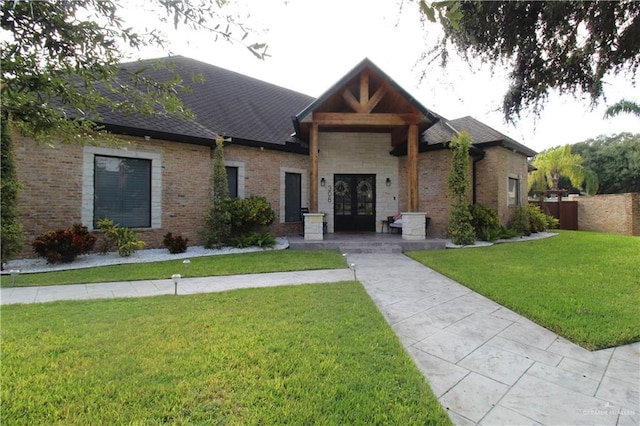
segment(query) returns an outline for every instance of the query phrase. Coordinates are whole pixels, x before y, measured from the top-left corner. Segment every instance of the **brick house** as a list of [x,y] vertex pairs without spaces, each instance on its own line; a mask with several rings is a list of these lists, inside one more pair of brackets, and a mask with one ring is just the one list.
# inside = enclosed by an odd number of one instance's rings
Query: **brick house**
[[[447,182],[451,154],[446,145],[456,133],[465,130],[473,136],[470,173],[473,190],[470,201],[496,209],[503,223],[508,221],[515,206],[526,203],[527,158],[536,152],[470,117],[448,120],[425,108],[367,58],[317,99],[195,60],[178,56],[164,59],[173,63],[173,69],[183,77],[201,73],[205,82],[194,84],[194,90],[180,95],[186,106],[196,114],[195,121],[148,117],[101,111],[101,125],[124,141],[133,143],[125,148],[110,146],[42,146],[18,134],[15,143],[18,177],[24,187],[18,199],[28,243],[44,231],[81,222],[93,229],[96,220],[106,215],[125,226],[133,227],[149,247],[161,247],[162,236],[167,232],[183,234],[195,245],[203,243],[200,234],[209,205],[210,176],[216,135],[232,138],[225,146],[225,161],[232,194],[241,198],[253,194],[266,197],[277,215],[271,230],[276,236],[298,233],[302,231],[302,207],[313,213],[323,212],[329,233],[350,231],[381,232],[381,221],[402,211],[416,214],[402,230],[406,238],[424,238],[424,215],[430,217],[429,236],[445,237],[450,203]],[[173,75],[167,70],[150,67],[148,72],[161,81]],[[137,70],[139,62],[122,66]],[[313,231],[313,214],[307,220]]]

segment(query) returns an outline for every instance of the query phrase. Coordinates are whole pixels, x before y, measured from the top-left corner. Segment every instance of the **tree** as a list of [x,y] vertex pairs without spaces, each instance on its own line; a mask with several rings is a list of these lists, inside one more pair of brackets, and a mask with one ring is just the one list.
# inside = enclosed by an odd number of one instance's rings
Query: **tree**
[[529,189],[537,190],[541,190],[549,188],[553,190],[558,190],[561,176],[566,176],[574,187],[579,188],[586,182],[586,192],[590,194],[596,194],[598,185],[597,177],[593,172],[587,171],[583,165],[583,158],[578,154],[572,154],[570,145],[566,145],[547,150],[537,155],[534,159],[532,164],[537,170],[530,173],[529,180]]
[[10,126],[4,121],[0,127],[0,178],[0,198],[1,202],[0,211],[0,269],[3,269],[6,262],[21,251],[23,244],[22,227],[18,220],[19,216],[16,201],[20,187],[16,175],[13,146]]
[[451,167],[448,179],[449,190],[453,199],[448,228],[448,232],[453,244],[460,245],[470,245],[475,243],[475,231],[471,223],[473,219],[468,207],[470,185],[469,172],[469,152],[472,142],[472,136],[468,133],[463,131],[452,138],[449,146],[452,152],[452,160]]
[[623,99],[618,102],[608,107],[605,113],[605,118],[613,117],[623,113],[632,114],[640,118],[640,104],[626,99]]
[[442,64],[446,65],[451,45],[467,62],[476,57],[493,65],[505,63],[510,69],[510,86],[504,97],[502,110],[507,121],[518,118],[523,109],[531,108],[537,113],[542,109],[550,91],[554,89],[576,95],[583,93],[589,94],[594,105],[604,95],[605,79],[609,73],[617,74],[625,70],[635,77],[640,61],[640,9],[634,0],[608,1],[442,1],[429,4],[424,0],[417,0],[427,21],[440,21],[445,32],[438,46],[423,55],[425,60],[440,59]]
[[581,155],[584,167],[593,170],[598,176],[600,183],[598,193],[605,194],[636,192],[640,192],[640,134],[623,133],[608,136],[602,135],[596,138],[577,143],[571,146],[572,153]]
[[228,241],[231,234],[231,218],[228,214],[225,203],[229,196],[228,182],[224,158],[224,139],[220,135],[216,140],[216,147],[212,167],[211,190],[211,207],[209,212],[205,218],[207,229],[205,239],[206,248],[219,247]]
[[[35,1],[15,0],[2,2],[0,24],[4,33],[1,45],[1,65],[2,70],[1,105],[3,121],[11,118],[21,130],[38,140],[46,141],[55,136],[65,141],[89,142],[91,138],[105,136],[93,123],[98,117],[94,112],[98,106],[128,112],[132,111],[152,115],[172,114],[182,117],[190,117],[177,94],[190,84],[190,79],[177,75],[169,81],[161,82],[154,81],[145,76],[144,69],[128,73],[118,67],[124,56],[121,46],[127,45],[135,49],[150,45],[164,47],[167,43],[164,36],[157,31],[141,32],[126,26],[122,16],[122,4],[120,0],[81,0],[67,1],[45,0]],[[267,46],[258,43],[244,44],[248,31],[232,16],[223,14],[226,1],[192,0],[150,0],[149,8],[156,7],[158,15],[163,21],[172,20],[176,28],[180,25],[208,32],[214,37],[242,43],[255,55],[264,59]],[[235,37],[234,31],[240,32],[239,38]]]

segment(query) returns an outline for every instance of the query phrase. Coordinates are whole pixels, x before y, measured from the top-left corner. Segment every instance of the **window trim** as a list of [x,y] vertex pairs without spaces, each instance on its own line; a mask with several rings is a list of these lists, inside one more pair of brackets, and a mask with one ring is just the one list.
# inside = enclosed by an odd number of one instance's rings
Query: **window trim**
[[121,149],[100,147],[86,146],[83,151],[82,201],[81,218],[83,225],[87,226],[90,230],[94,230],[93,224],[94,220],[94,199],[95,193],[94,182],[95,174],[94,167],[95,155],[104,156],[137,159],[151,160],[151,227],[142,229],[148,229],[161,228],[162,224],[162,155],[158,153],[135,151],[126,151]]

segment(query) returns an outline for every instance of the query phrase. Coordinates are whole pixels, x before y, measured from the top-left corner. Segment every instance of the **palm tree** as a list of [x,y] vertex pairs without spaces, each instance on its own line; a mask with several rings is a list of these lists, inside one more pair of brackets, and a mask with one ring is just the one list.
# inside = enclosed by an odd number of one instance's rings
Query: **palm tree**
[[608,118],[616,116],[622,113],[626,113],[635,115],[640,118],[640,104],[626,99],[623,99],[618,102],[608,107],[605,113],[605,118]]
[[550,187],[553,190],[558,190],[559,181],[561,176],[567,177],[570,181],[572,186],[579,188],[586,182],[586,192],[592,195],[596,193],[598,188],[598,180],[596,174],[582,166],[583,158],[578,154],[571,154],[571,145],[567,145],[559,147],[553,148],[539,154],[535,157],[532,164],[537,169],[531,173],[529,181],[529,189],[545,189]]

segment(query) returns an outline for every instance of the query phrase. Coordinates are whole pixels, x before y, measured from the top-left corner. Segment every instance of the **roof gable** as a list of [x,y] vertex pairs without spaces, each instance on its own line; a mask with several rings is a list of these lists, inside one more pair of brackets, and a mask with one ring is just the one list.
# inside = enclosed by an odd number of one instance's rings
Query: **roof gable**
[[[296,134],[301,140],[308,140],[308,129],[313,119],[313,114],[369,114],[373,116],[386,113],[415,115],[421,131],[429,127],[440,118],[421,104],[372,62],[365,58],[321,96],[293,117]],[[386,127],[373,129],[375,131],[394,132],[398,133],[398,129],[390,125]],[[348,128],[339,130],[358,131],[364,130],[356,125],[352,125]]]

